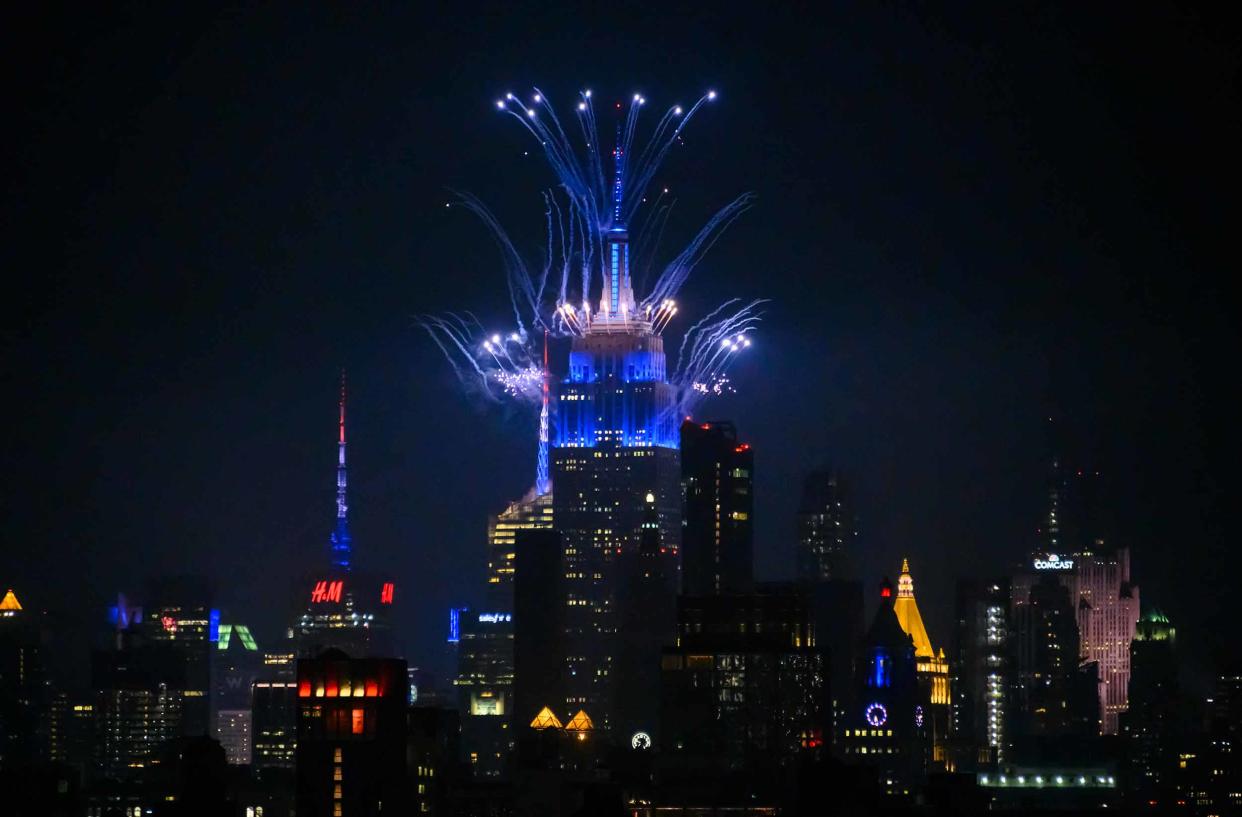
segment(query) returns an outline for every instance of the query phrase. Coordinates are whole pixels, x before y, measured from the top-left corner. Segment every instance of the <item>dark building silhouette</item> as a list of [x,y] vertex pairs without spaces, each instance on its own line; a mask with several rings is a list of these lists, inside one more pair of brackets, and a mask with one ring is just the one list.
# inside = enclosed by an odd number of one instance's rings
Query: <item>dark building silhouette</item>
[[1014,578],[1013,611],[1014,652],[1016,673],[1014,725],[1016,737],[1029,738],[1068,736],[1084,737],[1099,734],[1098,664],[1080,661],[1078,627],[1069,589],[1050,574],[1035,578],[1019,575]]
[[95,698],[82,695],[73,695],[63,691],[54,694],[50,711],[49,746],[49,758],[53,763],[62,764],[74,770],[79,780],[86,781],[93,775],[97,766],[96,750],[97,746],[96,727]]
[[842,579],[830,579],[804,584],[803,588],[811,603],[817,645],[828,659],[828,686],[831,693],[833,715],[832,736],[833,745],[839,753],[847,713],[852,711],[855,701],[856,662],[864,633],[864,600],[862,582]]
[[517,738],[544,707],[550,707],[559,718],[566,719],[573,713],[566,713],[565,656],[566,643],[560,636],[565,625],[566,596],[564,589],[562,558],[562,539],[558,531],[547,529],[518,530],[516,537],[516,572],[514,582],[514,680],[510,727]]
[[353,659],[338,651],[329,651],[316,658],[299,660],[297,669],[298,719],[296,755],[296,809],[299,817],[335,817],[406,812],[415,788],[407,767],[406,661],[374,658]]
[[834,471],[822,470],[809,473],[804,483],[802,497],[798,512],[797,577],[802,581],[816,581],[832,579],[846,579],[851,577],[851,561],[856,558],[857,522],[850,492],[842,478]]
[[616,657],[612,669],[622,681],[615,686],[614,738],[621,743],[640,733],[655,735],[659,732],[660,714],[660,658],[663,647],[673,641],[676,633],[678,581],[676,555],[663,541],[654,493],[647,493],[638,549],[621,553],[618,559],[618,573],[621,583],[617,597],[619,631],[617,635]]
[[687,419],[681,427],[681,459],[684,500],[682,546],[682,591],[688,595],[748,592],[753,584],[753,451],[748,444],[739,442],[735,427],[729,422],[695,423]]
[[0,601],[0,769],[25,766],[46,759],[49,746],[47,728],[51,704],[51,699],[40,630],[31,613],[25,610],[12,590],[8,589]]
[[451,814],[455,813],[449,806],[450,797],[461,782],[459,768],[461,724],[457,710],[442,707],[414,706],[409,709],[407,740],[408,773],[413,790],[410,814],[428,815]]
[[827,659],[816,643],[812,611],[808,598],[791,585],[758,585],[754,593],[679,597],[677,642],[663,652],[661,736],[657,747],[674,771],[682,776],[748,774],[757,792],[771,792],[771,786],[784,785],[799,763],[826,754],[826,740],[831,728],[831,706],[827,680]]
[[1184,746],[1186,736],[1181,718],[1184,707],[1178,676],[1175,647],[1176,632],[1165,615],[1154,609],[1149,611],[1139,620],[1131,647],[1131,669],[1129,681],[1129,709],[1121,717],[1121,733],[1126,743],[1126,790],[1135,804],[1163,803],[1167,806],[1177,801],[1175,782],[1179,746]]

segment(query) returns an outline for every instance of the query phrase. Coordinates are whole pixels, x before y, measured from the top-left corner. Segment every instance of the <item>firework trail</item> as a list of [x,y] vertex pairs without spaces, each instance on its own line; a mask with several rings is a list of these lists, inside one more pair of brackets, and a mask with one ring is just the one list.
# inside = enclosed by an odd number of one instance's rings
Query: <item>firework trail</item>
[[[493,401],[514,400],[533,407],[546,402],[540,344],[547,338],[562,338],[585,334],[592,318],[592,293],[603,291],[608,273],[604,237],[613,226],[635,223],[648,191],[665,158],[696,114],[717,95],[710,90],[689,106],[673,105],[663,113],[644,142],[639,136],[639,118],[648,100],[641,94],[615,106],[620,115],[612,150],[604,146],[591,90],[579,92],[572,124],[563,122],[544,93],[536,87],[525,99],[511,93],[496,101],[497,110],[514,118],[538,141],[560,187],[544,192],[545,251],[537,266],[526,263],[496,216],[472,194],[456,193],[457,203],[482,220],[500,251],[515,325],[509,332],[488,332],[471,313],[420,316],[420,323],[445,354],[465,387]],[[670,380],[677,396],[675,411],[686,413],[704,398],[732,391],[726,371],[738,353],[751,345],[749,333],[758,322],[761,302],[730,299],[685,331]],[[664,332],[678,311],[675,299],[695,268],[729,225],[752,205],[755,197],[747,192],[721,208],[660,271],[635,308],[656,335]],[[645,276],[656,269],[655,261],[673,205],[666,188],[657,195],[630,240],[632,265]],[[625,184],[619,170],[624,156]],[[607,174],[617,165],[615,180]]]

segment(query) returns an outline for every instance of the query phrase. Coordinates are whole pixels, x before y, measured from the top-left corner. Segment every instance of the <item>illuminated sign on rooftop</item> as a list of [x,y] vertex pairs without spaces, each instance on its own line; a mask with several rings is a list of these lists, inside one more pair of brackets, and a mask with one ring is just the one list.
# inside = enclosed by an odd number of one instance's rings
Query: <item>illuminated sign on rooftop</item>
[[1068,570],[1073,568],[1075,562],[1071,559],[1061,559],[1057,553],[1049,554],[1043,559],[1036,557],[1033,561],[1033,565],[1036,570]]
[[317,582],[311,592],[311,603],[336,602],[340,602],[343,586],[343,581],[339,580],[331,581],[322,580]]
[[478,613],[478,621],[481,623],[489,623],[508,622],[512,620],[511,614],[507,613]]

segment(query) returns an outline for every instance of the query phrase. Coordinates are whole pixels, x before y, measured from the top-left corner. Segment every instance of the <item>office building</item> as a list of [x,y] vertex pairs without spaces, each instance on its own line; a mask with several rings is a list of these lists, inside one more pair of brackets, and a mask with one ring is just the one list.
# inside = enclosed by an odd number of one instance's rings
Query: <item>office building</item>
[[532,489],[523,499],[509,504],[505,510],[489,519],[488,525],[487,572],[487,586],[486,599],[489,611],[513,612],[513,588],[517,533],[522,530],[551,528],[553,524],[553,506],[551,493],[538,494]]
[[12,589],[8,589],[0,601],[0,769],[18,767],[42,760],[47,756],[48,746],[47,724],[51,701],[50,689],[45,666],[42,640],[37,623],[23,607]]
[[851,492],[840,475],[831,470],[819,470],[808,475],[804,483],[798,514],[797,576],[800,581],[810,582],[834,579],[849,579],[852,574],[851,562],[856,556],[858,530]]
[[457,710],[460,714],[461,744],[477,778],[500,777],[504,771],[512,741],[513,731],[510,727],[513,703],[513,668],[514,634],[513,615],[507,612],[466,612],[459,616],[458,671],[454,684],[457,694]]
[[952,664],[954,671],[952,689],[954,732],[970,745],[972,761],[962,771],[988,767],[1007,760],[1008,745],[1011,740],[1014,675],[1011,629],[1011,582],[1006,577],[993,580],[964,579],[957,582],[955,607],[956,639]]
[[1136,627],[1135,637],[1132,643],[1128,701],[1128,709],[1120,718],[1120,733],[1126,741],[1126,788],[1134,802],[1140,804],[1155,802],[1169,804],[1177,799],[1174,778],[1179,747],[1185,746],[1186,735],[1181,720],[1184,704],[1176,661],[1176,630],[1160,611],[1152,609],[1142,616]]
[[332,649],[317,658],[298,660],[298,717],[296,759],[296,810],[299,817],[342,817],[350,815],[404,814],[410,805],[413,789],[407,766],[406,662],[395,659],[355,659]]
[[[602,249],[608,270],[599,309],[586,315],[571,343],[568,374],[558,389],[556,436],[552,454],[553,518],[562,538],[565,602],[565,711],[585,710],[601,731],[610,732],[616,717],[618,608],[617,591],[625,583],[618,574],[622,556],[638,549],[648,493],[653,496],[662,545],[673,564],[680,562],[682,496],[677,407],[673,387],[668,381],[663,339],[648,313],[635,302],[631,282],[628,234],[619,203],[624,185],[624,148],[615,149],[617,203]],[[658,650],[650,660],[659,661]]]
[[645,506],[638,549],[621,552],[617,557],[618,585],[616,597],[618,630],[612,668],[622,682],[615,686],[613,726],[618,740],[640,733],[655,735],[659,732],[661,679],[660,658],[663,647],[673,642],[676,632],[676,599],[679,580],[675,553],[664,544],[655,495],[649,492],[645,498]]
[[[812,610],[807,596],[791,585],[758,585],[753,593],[678,597],[676,644],[663,649],[661,730],[653,744],[678,774],[748,774],[778,782],[802,760],[810,760],[824,752],[832,720],[826,656],[816,644]],[[652,736],[637,732],[630,741],[646,740]]]
[[212,713],[213,735],[223,746],[228,764],[248,766],[251,762],[252,736],[252,689],[262,672],[262,656],[247,624],[220,624],[212,664]]
[[714,593],[749,593],[753,581],[753,507],[754,453],[749,444],[740,442],[732,422],[697,423],[687,420],[681,427],[682,484],[684,497],[682,545],[682,593],[696,596]]
[[104,776],[116,780],[142,778],[151,765],[161,744],[183,735],[183,710],[187,699],[196,704],[200,702],[199,690],[187,687],[187,664],[181,651],[167,643],[143,643],[141,636],[125,634],[115,649],[94,652],[92,666],[92,683],[96,693],[96,705],[99,772]]
[[296,680],[260,680],[255,682],[252,691],[251,724],[251,762],[254,769],[261,774],[268,769],[294,769],[297,738],[297,723],[298,701]]
[[396,596],[396,584],[386,577],[362,571],[356,567],[348,514],[346,451],[346,398],[343,374],[338,415],[335,526],[329,538],[328,563],[306,577],[295,592],[296,616],[290,629],[294,650],[299,657],[313,657],[329,649],[340,650],[353,657],[389,655],[394,651],[390,628],[390,615]]
[[558,531],[546,529],[519,530],[516,535],[516,573],[514,589],[514,667],[513,702],[510,727],[516,734],[528,728],[528,724],[545,708],[549,708],[565,721],[573,714],[566,712],[566,643],[559,635],[564,630],[566,615],[564,570],[562,566],[562,540]]

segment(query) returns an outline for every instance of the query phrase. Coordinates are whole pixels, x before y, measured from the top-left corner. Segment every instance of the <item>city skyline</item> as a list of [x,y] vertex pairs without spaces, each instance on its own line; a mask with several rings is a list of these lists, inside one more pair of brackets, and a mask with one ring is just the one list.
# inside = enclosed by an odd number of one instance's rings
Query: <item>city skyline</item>
[[[1225,493],[1222,406],[1231,405],[1214,356],[1233,337],[1207,272],[1184,290],[1170,271],[1212,224],[1211,196],[1193,200],[1175,167],[1145,160],[1150,142],[1102,159],[1059,132],[1069,120],[1110,144],[1131,123],[1154,127],[1132,95],[1114,96],[1122,71],[1105,63],[1074,91],[1071,70],[1039,63],[1061,98],[1037,99],[1035,69],[976,47],[979,26],[995,38],[1018,28],[1011,17],[970,20],[951,14],[930,31],[910,12],[839,20],[885,49],[957,77],[975,69],[1007,89],[1021,115],[995,111],[989,85],[911,87],[900,63],[883,62],[867,74],[879,88],[824,80],[805,47],[794,67],[720,66],[725,28],[707,32],[703,52],[671,78],[638,63],[651,45],[606,71],[586,60],[555,68],[514,49],[456,79],[445,99],[423,100],[431,133],[421,143],[404,124],[364,158],[349,147],[379,131],[389,105],[332,91],[311,107],[321,116],[352,109],[363,125],[331,128],[259,175],[271,218],[242,206],[237,218],[256,238],[218,242],[237,225],[202,213],[229,211],[239,196],[193,168],[183,186],[161,140],[183,145],[207,167],[264,151],[293,120],[278,106],[254,136],[236,116],[202,129],[207,110],[162,94],[147,81],[103,94],[102,110],[78,96],[28,106],[31,135],[48,116],[116,123],[135,115],[152,128],[87,138],[80,161],[104,161],[107,175],[67,181],[78,217],[35,226],[54,271],[21,298],[29,323],[11,341],[14,382],[42,411],[11,444],[13,471],[29,475],[9,502],[16,537],[39,546],[5,554],[3,579],[25,602],[89,623],[114,596],[154,573],[202,573],[215,580],[234,615],[265,635],[282,627],[287,589],[279,569],[319,556],[331,511],[335,370],[351,371],[351,522],[358,544],[419,590],[403,621],[411,653],[433,654],[447,606],[471,602],[483,570],[487,519],[529,488],[533,450],[525,419],[484,414],[460,396],[414,325],[412,314],[486,299],[498,262],[471,222],[444,209],[450,183],[495,196],[506,215],[529,211],[530,200],[506,193],[483,159],[505,150],[532,191],[545,175],[519,159],[528,146],[487,119],[493,97],[529,75],[567,99],[585,76],[610,93],[686,94],[711,86],[722,95],[671,170],[668,183],[693,205],[718,203],[734,188],[758,190],[758,205],[712,252],[707,270],[732,290],[773,299],[760,353],[740,362],[739,389],[697,419],[732,419],[757,453],[755,548],[760,578],[792,576],[797,497],[778,491],[824,463],[854,475],[867,587],[911,555],[932,631],[947,638],[957,556],[991,576],[1030,551],[1043,507],[1044,421],[1050,412],[1083,441],[1080,458],[1105,472],[1112,506],[1130,509],[1115,538],[1130,546],[1145,596],[1189,630],[1201,630],[1219,587],[1192,594],[1194,572],[1228,563],[1217,495]],[[219,63],[161,62],[163,17],[114,34],[136,46],[124,65],[132,78],[157,77],[184,91],[202,90]],[[28,138],[12,188],[40,217],[60,205],[41,174],[76,142],[59,136],[46,143]],[[1127,40],[1059,31],[1055,19],[1042,22],[1055,53],[1072,54],[1081,37],[1126,66]],[[967,146],[946,152],[911,135],[930,106]],[[426,181],[384,185],[381,176],[448,133],[460,147],[412,160]],[[253,42],[243,29],[201,18],[178,43]],[[257,100],[273,99],[287,88],[269,63],[248,85]],[[99,285],[126,297],[105,321],[84,294]],[[1201,98],[1179,101],[1156,85],[1154,108],[1167,114],[1200,110]],[[1188,215],[1173,217],[1146,203],[1148,187],[1172,194]],[[843,46],[826,76],[852,77],[862,55]],[[452,269],[456,291],[442,294],[427,286],[426,267]],[[335,85],[313,72],[292,83],[298,100]],[[1184,570],[1156,571],[1153,555],[1185,550]],[[776,14],[756,34],[774,42],[795,23]],[[1173,235],[1169,246],[1129,233],[1136,222]],[[69,26],[86,56],[93,52],[88,17]],[[147,201],[169,201],[151,234],[133,227],[152,214]],[[805,240],[793,250],[764,242],[779,227]],[[1030,253],[1031,237],[1047,233],[1066,250]],[[897,168],[942,166],[903,188]],[[1012,227],[981,211],[980,200],[1016,216]],[[755,279],[756,256],[787,273]],[[1188,646],[1200,667],[1214,656],[1197,639]],[[380,53],[404,53],[405,46],[379,36]],[[77,557],[83,573],[47,572]],[[613,33],[639,44],[637,22]],[[365,21],[349,20],[347,33],[372,32]],[[503,302],[486,305],[497,322],[506,316]],[[87,56],[66,70],[89,76]],[[995,180],[993,188],[970,182],[976,172]],[[408,212],[431,229],[409,231]],[[698,315],[711,301],[688,294]],[[815,75],[778,91],[780,79]],[[1144,16],[1139,41],[1158,27]],[[891,120],[857,117],[875,107]],[[1211,40],[1193,20],[1189,37]],[[186,306],[181,288],[204,295]],[[833,28],[814,22],[805,39]],[[276,21],[251,11],[259,29]],[[140,172],[148,155],[160,172]]]

